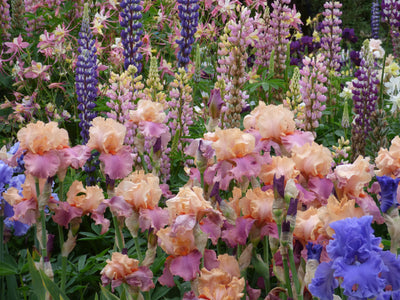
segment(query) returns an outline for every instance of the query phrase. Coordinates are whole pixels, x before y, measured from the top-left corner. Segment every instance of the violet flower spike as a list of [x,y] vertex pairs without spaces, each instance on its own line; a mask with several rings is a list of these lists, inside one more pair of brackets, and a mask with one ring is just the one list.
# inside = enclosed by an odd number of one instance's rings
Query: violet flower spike
[[142,63],[141,63],[143,56],[138,50],[142,45],[141,36],[143,33],[142,24],[140,21],[142,17],[142,12],[143,8],[140,4],[140,0],[122,0],[120,4],[122,10],[120,14],[121,19],[120,25],[124,28],[121,32],[122,43],[124,47],[124,51],[123,53],[125,57],[124,66],[126,71],[130,65],[134,65],[137,69],[137,74],[141,73],[142,67]]
[[81,129],[81,136],[83,139],[83,143],[86,144],[89,139],[89,129],[91,121],[98,115],[93,109],[96,107],[97,89],[97,59],[95,43],[90,27],[90,23],[87,4],[85,6],[81,29],[79,36],[78,42],[80,46],[78,49],[79,54],[76,69],[76,74],[75,78],[76,82],[76,89],[78,104],[79,115],[80,121],[79,125]]
[[371,8],[371,37],[374,39],[379,39],[379,35],[380,15],[380,5],[378,0],[373,0]]
[[194,41],[194,35],[197,30],[199,14],[198,10],[199,10],[198,0],[178,0],[179,5],[178,8],[179,12],[179,16],[181,23],[182,28],[181,32],[182,40],[175,40],[178,44],[180,49],[177,55],[179,67],[183,67],[186,69],[187,65],[190,61],[189,56],[191,52]]

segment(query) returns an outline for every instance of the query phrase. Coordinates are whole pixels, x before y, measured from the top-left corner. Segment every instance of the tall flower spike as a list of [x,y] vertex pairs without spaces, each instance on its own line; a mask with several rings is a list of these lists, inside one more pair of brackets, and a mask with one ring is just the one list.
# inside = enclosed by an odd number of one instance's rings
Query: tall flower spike
[[124,47],[124,51],[123,53],[125,57],[124,67],[126,71],[130,65],[134,65],[137,69],[137,75],[141,72],[142,68],[142,64],[141,62],[143,57],[141,53],[138,52],[139,48],[143,43],[140,39],[143,33],[141,20],[142,16],[142,12],[143,8],[140,5],[140,0],[122,0],[120,4],[121,8],[123,9],[120,14],[121,19],[120,25],[124,28],[121,32],[122,43]]
[[185,69],[190,60],[189,58],[194,40],[194,35],[197,30],[199,13],[198,12],[199,9],[198,0],[178,0],[179,5],[178,8],[179,12],[179,16],[181,23],[182,28],[181,33],[182,39],[175,41],[179,44],[180,49],[177,55],[179,67],[184,67]]
[[379,80],[377,76],[377,73],[374,69],[374,60],[373,55],[369,49],[369,42],[367,39],[363,44],[361,65],[355,74],[356,78],[352,80],[353,86],[353,97],[355,117],[352,127],[352,161],[354,161],[360,154],[364,156],[365,154],[366,139],[369,133],[372,129],[371,122],[371,115],[376,110],[378,95],[378,86]]
[[78,42],[80,46],[78,50],[79,53],[76,70],[76,90],[78,97],[78,108],[81,112],[79,114],[80,121],[79,125],[81,129],[81,136],[83,139],[83,143],[86,144],[89,139],[89,129],[91,121],[98,115],[92,110],[96,107],[97,89],[97,59],[95,43],[90,27],[89,13],[87,4],[85,4],[81,29]]
[[[0,9],[0,37],[2,41],[6,41],[10,39],[11,35],[10,33],[11,25],[10,27],[11,19],[10,10],[10,6],[7,1],[8,0],[1,0]],[[0,43],[0,47],[2,47],[2,43]]]
[[323,54],[319,54],[318,56],[311,58],[306,56],[303,60],[304,67],[300,71],[301,76],[300,85],[300,90],[305,107],[304,108],[304,117],[303,122],[297,125],[305,130],[314,131],[319,125],[319,121],[322,117],[322,113],[326,108],[325,103],[327,99],[326,94],[328,90],[324,85],[327,81],[326,72],[326,67],[324,63],[325,58]]
[[400,57],[400,34],[399,30],[400,22],[400,2],[397,0],[383,0],[381,5],[382,13],[382,17],[383,21],[389,23],[390,29],[390,33],[392,40],[393,49],[393,53],[395,57]]
[[379,0],[373,0],[371,8],[371,37],[374,39],[379,39],[379,34],[380,14],[380,7]]

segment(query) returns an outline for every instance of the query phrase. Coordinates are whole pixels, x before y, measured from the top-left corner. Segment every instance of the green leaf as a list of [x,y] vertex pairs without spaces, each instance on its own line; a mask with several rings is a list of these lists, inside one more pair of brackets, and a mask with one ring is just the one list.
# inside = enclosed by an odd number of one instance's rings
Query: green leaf
[[152,300],[156,300],[160,299],[167,294],[170,290],[170,288],[165,286],[161,286],[163,287],[159,287],[151,294],[151,298]]
[[19,273],[17,264],[12,256],[6,254],[4,258],[4,261],[0,261],[0,276],[10,275],[14,275]]
[[37,270],[33,260],[32,257],[28,251],[28,260],[29,270],[31,275],[32,281],[32,285],[31,287],[34,293],[37,297],[39,299],[45,299],[46,295],[46,290],[42,281],[41,275],[40,274],[38,270]]
[[80,272],[85,266],[86,259],[87,255],[84,255],[80,257],[78,261],[78,271]]
[[264,277],[268,276],[269,274],[269,269],[267,265],[261,258],[259,254],[256,254],[258,255],[252,257],[252,264],[254,267],[256,272],[260,275]]
[[113,294],[108,290],[102,286],[101,287],[101,299],[110,300],[120,300],[120,298],[119,298]]
[[66,295],[50,278],[45,274],[44,270],[40,270],[40,275],[43,282],[47,291],[48,291],[54,300],[62,299],[63,300],[67,300],[69,299]]

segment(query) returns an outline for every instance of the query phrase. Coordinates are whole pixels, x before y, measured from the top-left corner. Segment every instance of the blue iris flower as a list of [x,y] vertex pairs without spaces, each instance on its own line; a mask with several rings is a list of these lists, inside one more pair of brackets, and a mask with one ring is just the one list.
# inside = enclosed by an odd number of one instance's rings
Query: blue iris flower
[[[374,236],[371,224],[373,216],[364,216],[360,218],[349,218],[334,222],[330,224],[331,228],[335,230],[334,238],[329,243],[326,249],[331,261],[320,264],[317,269],[314,278],[309,286],[310,292],[315,296],[320,298],[329,300],[333,299],[334,288],[338,287],[338,282],[336,278],[342,278],[341,285],[344,295],[348,296],[348,299],[368,299],[377,297],[377,299],[398,299],[400,287],[400,259],[395,255],[388,251],[383,251],[379,246],[381,239]],[[387,292],[384,287],[391,285],[393,291]]]
[[386,176],[380,176],[382,177],[377,176],[376,178],[380,185],[381,189],[380,196],[381,194],[381,200],[380,198],[381,205],[381,209],[383,213],[386,213],[390,208],[398,205],[397,200],[397,190],[400,179],[400,178],[393,179],[393,178]]

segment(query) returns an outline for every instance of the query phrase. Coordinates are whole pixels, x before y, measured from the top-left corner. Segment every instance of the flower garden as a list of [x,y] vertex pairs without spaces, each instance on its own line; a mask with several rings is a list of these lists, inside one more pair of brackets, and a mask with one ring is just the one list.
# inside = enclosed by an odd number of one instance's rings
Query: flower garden
[[211,300],[260,299],[357,299],[400,300],[400,219],[399,215],[400,147],[400,0],[364,1],[368,9],[368,26],[359,31],[345,26],[346,14],[345,3],[326,1],[312,11],[290,0],[154,0],[89,1],[39,0],[0,0],[0,246],[0,299],[207,299]]

